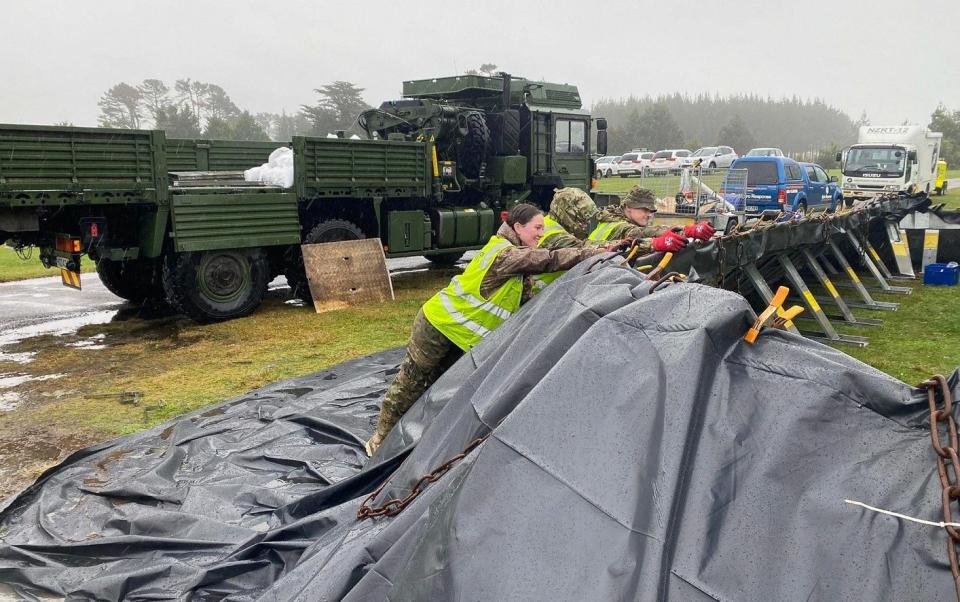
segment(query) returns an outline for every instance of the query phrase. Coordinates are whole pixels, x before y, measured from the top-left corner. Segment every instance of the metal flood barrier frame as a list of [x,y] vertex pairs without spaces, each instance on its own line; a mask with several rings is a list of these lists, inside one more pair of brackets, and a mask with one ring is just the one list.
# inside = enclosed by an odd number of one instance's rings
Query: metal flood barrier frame
[[[786,283],[791,289],[794,299],[806,309],[797,320],[814,325],[815,331],[791,325],[787,328],[815,340],[863,347],[869,343],[868,337],[838,332],[837,325],[876,328],[883,324],[882,319],[857,316],[851,310],[896,311],[900,303],[876,300],[873,295],[910,295],[913,289],[894,282],[915,279],[906,233],[898,225],[902,218],[930,205],[926,194],[880,197],[852,208],[830,213],[818,213],[787,221],[758,221],[738,226],[731,233],[705,243],[694,243],[675,257],[669,270],[685,273],[690,281],[732,290],[753,298],[755,308],[769,304],[777,284]],[[878,237],[885,243],[877,248]]]

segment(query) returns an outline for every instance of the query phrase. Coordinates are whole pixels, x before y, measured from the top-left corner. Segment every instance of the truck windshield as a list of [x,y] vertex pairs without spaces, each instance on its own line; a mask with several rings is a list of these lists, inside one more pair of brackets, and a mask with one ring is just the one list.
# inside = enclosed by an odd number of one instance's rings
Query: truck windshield
[[896,147],[854,147],[849,150],[847,154],[843,172],[845,175],[858,176],[891,177],[899,177],[903,175],[906,155],[904,149]]

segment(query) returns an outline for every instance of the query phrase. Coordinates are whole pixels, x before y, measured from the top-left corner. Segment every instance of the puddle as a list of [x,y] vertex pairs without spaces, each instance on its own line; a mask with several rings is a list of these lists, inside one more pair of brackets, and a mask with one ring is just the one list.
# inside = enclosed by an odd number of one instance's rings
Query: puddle
[[99,333],[89,338],[67,344],[66,346],[81,349],[104,349],[108,346],[102,343],[107,336],[103,333]]
[[[8,330],[0,336],[0,351],[5,346],[20,342],[25,339],[42,335],[63,335],[75,332],[80,328],[88,325],[109,323],[116,315],[118,310],[103,310],[85,313],[73,317],[47,321],[39,324],[22,326]],[[20,355],[24,361],[19,363],[28,363],[32,360],[22,354],[3,354],[2,360],[14,355]]]
[[0,394],[0,412],[5,412],[14,410],[19,405],[21,401],[20,395],[15,392],[4,392]]
[[314,389],[309,387],[300,387],[296,388],[292,388],[278,389],[277,392],[280,393],[285,393],[293,395],[296,398],[302,397],[302,396],[307,394],[313,392]]
[[48,380],[52,380],[62,378],[66,374],[53,374],[37,376],[26,374],[0,374],[0,389],[12,388],[28,382],[40,382]]
[[37,352],[31,352],[9,353],[0,350],[0,362],[8,362],[20,364],[27,364],[32,362],[37,354]]
[[126,456],[131,455],[134,451],[122,448],[121,448],[111,452],[94,464],[99,469],[105,471],[108,465],[118,461]]

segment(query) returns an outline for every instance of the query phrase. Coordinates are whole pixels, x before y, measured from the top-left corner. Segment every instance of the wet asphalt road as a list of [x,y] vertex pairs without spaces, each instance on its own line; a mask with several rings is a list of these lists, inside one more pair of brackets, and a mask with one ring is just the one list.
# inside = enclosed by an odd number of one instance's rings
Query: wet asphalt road
[[[112,312],[130,306],[126,301],[110,293],[101,283],[95,273],[82,274],[82,290],[78,291],[62,286],[60,276],[0,283],[0,346],[26,334],[54,333],[62,329],[74,329],[84,323],[108,321],[101,312]],[[423,270],[433,265],[422,257],[391,259],[387,261],[388,269],[393,273]],[[276,294],[284,295],[288,285],[282,275],[269,284],[269,289]]]

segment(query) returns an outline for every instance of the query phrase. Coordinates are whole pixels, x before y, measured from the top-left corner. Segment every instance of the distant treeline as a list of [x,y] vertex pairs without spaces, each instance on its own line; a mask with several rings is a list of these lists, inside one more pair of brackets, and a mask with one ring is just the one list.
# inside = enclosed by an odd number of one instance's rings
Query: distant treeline
[[674,94],[665,96],[619,99],[603,99],[594,104],[591,111],[594,116],[607,117],[609,124],[609,149],[615,153],[641,148],[656,150],[668,148],[687,148],[693,150],[702,146],[722,144],[734,147],[740,154],[754,147],[778,147],[791,154],[815,152],[826,147],[842,146],[855,142],[858,125],[845,113],[818,100],[788,99],[774,99],[751,95],[720,97],[705,95],[691,96]]
[[319,98],[312,104],[302,104],[294,114],[262,112],[253,113],[237,106],[220,85],[188,79],[176,80],[172,88],[161,80],[147,79],[138,84],[118,83],[105,92],[98,102],[100,113],[99,126],[131,129],[152,128],[165,130],[169,137],[245,140],[271,140],[288,141],[295,135],[324,135],[341,129],[360,134],[356,121],[357,114],[370,107],[362,99],[362,89],[349,82],[337,81],[314,89]]

